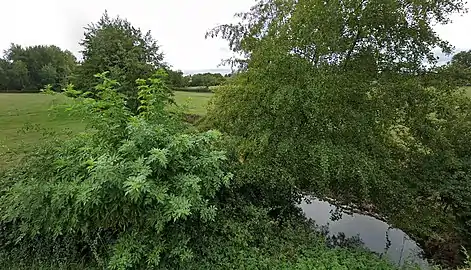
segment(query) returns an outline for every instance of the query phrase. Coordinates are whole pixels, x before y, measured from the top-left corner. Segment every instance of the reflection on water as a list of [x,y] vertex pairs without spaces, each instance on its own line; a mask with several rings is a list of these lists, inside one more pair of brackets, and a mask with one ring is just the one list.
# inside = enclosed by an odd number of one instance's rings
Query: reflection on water
[[359,236],[366,247],[375,253],[382,254],[395,263],[401,265],[406,261],[419,264],[423,268],[427,268],[428,263],[418,255],[421,250],[414,241],[409,238],[403,231],[390,227],[387,223],[366,215],[356,214],[351,215],[343,214],[341,219],[337,221],[331,221],[331,211],[335,211],[336,207],[326,202],[312,199],[310,204],[303,201],[300,206],[308,218],[313,219],[319,226],[327,225],[330,235],[335,235],[340,233],[344,233],[346,237],[352,237]]

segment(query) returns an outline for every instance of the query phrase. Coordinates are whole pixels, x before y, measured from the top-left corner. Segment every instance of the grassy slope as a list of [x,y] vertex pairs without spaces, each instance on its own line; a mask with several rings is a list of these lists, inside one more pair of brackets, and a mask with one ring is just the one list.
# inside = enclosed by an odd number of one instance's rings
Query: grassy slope
[[[64,104],[69,100],[61,95],[52,96],[40,94],[22,94],[14,93],[10,94],[0,93],[0,167],[16,161],[23,151],[36,142],[41,139],[41,130],[29,130],[27,133],[21,132],[25,126],[36,126],[59,132],[63,132],[66,130],[78,131],[83,130],[85,124],[79,120],[72,118],[65,113],[60,114],[54,113],[48,109],[55,104]],[[206,105],[212,94],[208,93],[175,92],[175,99],[178,105],[188,102],[187,109],[189,113],[198,114],[202,115],[206,113]]]

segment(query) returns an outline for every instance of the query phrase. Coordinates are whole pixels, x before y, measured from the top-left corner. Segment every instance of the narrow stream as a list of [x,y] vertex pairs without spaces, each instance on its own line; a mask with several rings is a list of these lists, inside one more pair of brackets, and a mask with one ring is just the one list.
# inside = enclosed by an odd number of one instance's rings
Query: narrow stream
[[421,251],[420,247],[401,230],[393,228],[386,223],[370,216],[358,214],[343,214],[341,219],[336,221],[331,221],[331,212],[335,211],[336,207],[326,202],[314,199],[309,204],[304,201],[299,205],[308,218],[312,219],[319,225],[328,227],[330,235],[335,235],[339,233],[344,233],[346,237],[352,237],[359,236],[367,249],[386,257],[394,263],[398,265],[402,265],[406,262],[416,263],[424,269],[429,269],[429,264],[420,255]]

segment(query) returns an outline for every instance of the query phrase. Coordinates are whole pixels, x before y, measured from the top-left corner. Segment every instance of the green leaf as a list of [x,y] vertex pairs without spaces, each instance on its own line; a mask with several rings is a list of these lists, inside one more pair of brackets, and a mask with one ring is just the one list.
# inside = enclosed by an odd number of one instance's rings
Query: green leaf
[[186,198],[181,196],[171,196],[169,202],[170,209],[170,213],[174,221],[176,221],[179,219],[184,219],[188,216],[189,216],[191,212],[190,211],[191,205],[190,201]]
[[214,205],[210,205],[212,206],[202,208],[200,212],[201,217],[204,222],[210,222],[214,221],[215,217],[216,217],[216,213],[217,209]]
[[142,175],[137,175],[139,176],[133,176],[128,178],[128,180],[124,182],[125,194],[125,195],[130,197],[134,202],[136,202],[140,199],[147,193],[149,192],[150,188],[150,183],[147,181],[146,176]]
[[160,167],[166,168],[166,167],[168,163],[167,156],[169,152],[167,149],[163,149],[153,148],[150,152],[150,157],[148,158],[148,162],[152,163],[156,161],[157,161]]

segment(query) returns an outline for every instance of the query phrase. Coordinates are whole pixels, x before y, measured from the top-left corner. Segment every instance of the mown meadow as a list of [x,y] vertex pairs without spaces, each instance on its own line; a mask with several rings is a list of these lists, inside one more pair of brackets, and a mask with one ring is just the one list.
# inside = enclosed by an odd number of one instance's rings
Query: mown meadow
[[[0,93],[0,126],[2,127],[0,131],[0,166],[4,166],[9,163],[16,162],[21,155],[39,142],[45,132],[55,132],[66,138],[67,134],[72,133],[76,133],[84,130],[86,123],[80,118],[69,115],[66,111],[54,110],[55,106],[67,104],[73,100],[63,95],[49,95],[37,93]],[[185,112],[191,114],[204,115],[206,112],[206,106],[213,93],[199,93],[175,91],[175,102],[179,105],[185,107]]]

